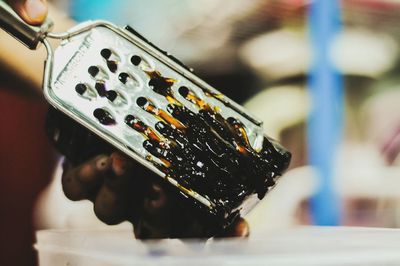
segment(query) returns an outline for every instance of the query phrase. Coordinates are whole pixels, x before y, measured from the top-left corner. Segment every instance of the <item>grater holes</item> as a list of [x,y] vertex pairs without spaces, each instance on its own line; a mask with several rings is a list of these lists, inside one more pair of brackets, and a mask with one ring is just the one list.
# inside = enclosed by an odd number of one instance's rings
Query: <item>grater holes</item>
[[110,111],[105,108],[96,108],[93,113],[93,116],[102,124],[107,126],[116,124],[116,121],[114,117],[111,113]]
[[132,114],[131,116],[130,114],[126,116],[124,120],[127,125],[129,125],[135,122],[133,121],[136,119]]
[[136,102],[139,107],[145,107],[145,106],[148,102],[147,98],[143,97],[138,97],[140,98],[137,98]]
[[153,128],[149,126],[138,118],[133,115],[129,114],[125,117],[124,123],[129,127],[145,136],[147,140],[149,140],[153,142],[161,142],[162,138]]
[[137,66],[141,63],[142,59],[141,57],[137,55],[133,55],[130,60],[133,65]]
[[115,90],[108,90],[106,84],[106,82],[102,80],[98,80],[95,85],[95,88],[100,97],[104,97],[108,99],[112,104],[116,106],[120,106],[128,103],[127,98],[127,97],[122,94],[123,93]]
[[140,123],[141,127],[144,127],[144,124],[134,116],[130,114],[128,114],[125,118],[124,120],[126,124],[130,127],[135,128],[136,123],[138,126]]
[[118,77],[118,80],[123,84],[128,87],[132,87],[130,86],[136,87],[140,87],[141,85],[140,78],[137,77],[131,74],[129,74],[125,72],[121,72]]
[[130,114],[129,114],[125,117],[124,121],[127,126],[142,134],[146,135],[146,137],[150,137],[154,139],[158,139],[157,135],[153,132],[151,128],[146,125],[145,123],[135,116]]
[[130,79],[130,75],[127,73],[123,72],[119,74],[118,78],[121,83],[125,84],[129,81],[127,80]]
[[108,91],[107,91],[105,96],[109,101],[114,102],[118,96],[118,93],[116,91],[112,90]]
[[100,55],[106,60],[106,63],[109,70],[113,73],[114,73],[117,71],[119,63],[121,61],[119,56],[112,50],[108,48],[105,48],[100,51]]
[[88,69],[88,73],[94,78],[98,75],[100,71],[99,67],[95,66],[90,66]]
[[96,81],[95,88],[100,97],[105,97],[107,92],[105,81],[101,80],[97,80],[99,81]]
[[172,93],[171,88],[175,83],[177,81],[171,78],[162,76],[159,71],[154,71],[152,72],[148,72],[147,74],[149,75],[150,79],[148,83],[149,87],[151,87],[153,90],[155,92],[166,97],[168,96],[172,97]]
[[99,79],[108,79],[109,77],[105,70],[102,68],[98,66],[91,66],[88,68],[88,72],[92,78]]
[[134,66],[138,66],[144,71],[154,71],[154,65],[150,60],[138,55],[133,55],[132,57],[131,55],[130,61]]
[[126,105],[128,102],[127,97],[121,91],[115,90],[114,90],[107,91],[106,96],[106,98],[115,106],[119,106]]
[[152,114],[157,116],[161,110],[158,109],[150,100],[145,97],[138,97],[136,100],[136,102],[137,106],[138,106],[145,111],[146,111]]
[[211,107],[201,98],[192,90],[185,86],[181,86],[178,90],[179,94],[187,100],[195,105],[202,110],[203,109],[210,109]]
[[145,111],[153,115],[158,118],[158,119],[167,123],[173,127],[173,128],[180,129],[184,129],[185,127],[181,122],[173,117],[165,111],[164,110],[159,108],[150,100],[144,97],[140,97],[136,99],[136,104]]
[[88,84],[82,83],[78,83],[75,87],[75,91],[82,97],[86,99],[91,100],[97,97],[96,93]]
[[107,60],[111,57],[112,53],[112,51],[110,49],[106,48],[104,49],[102,49],[100,53],[103,58]]
[[117,71],[118,67],[118,63],[117,61],[107,60],[107,66],[109,70],[113,73],[115,73]]
[[229,124],[234,125],[234,124],[238,124],[238,120],[233,117],[228,117],[226,120]]
[[85,84],[79,83],[81,84],[77,84],[75,88],[75,90],[78,94],[83,95],[87,90],[87,85]]
[[188,87],[184,86],[181,86],[178,90],[179,94],[183,97],[186,98],[188,95],[190,91]]

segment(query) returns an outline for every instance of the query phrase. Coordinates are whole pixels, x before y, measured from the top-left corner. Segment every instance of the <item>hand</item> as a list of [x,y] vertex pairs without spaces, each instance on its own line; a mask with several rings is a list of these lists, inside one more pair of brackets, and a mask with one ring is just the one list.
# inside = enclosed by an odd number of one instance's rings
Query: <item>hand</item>
[[[62,182],[64,191],[67,197],[72,200],[90,199],[94,204],[94,211],[99,219],[109,225],[117,224],[126,220],[131,222],[134,226],[134,234],[138,239],[161,238],[206,238],[206,231],[189,212],[185,210],[179,202],[174,191],[157,176],[151,172],[145,169],[135,162],[118,153],[113,153],[109,156],[100,155],[79,166],[74,166],[65,161]],[[217,237],[246,237],[249,233],[248,223],[240,217],[231,227],[220,233]]]
[[6,0],[22,19],[29,24],[34,25],[40,25],[45,19],[47,15],[48,9],[46,0]]

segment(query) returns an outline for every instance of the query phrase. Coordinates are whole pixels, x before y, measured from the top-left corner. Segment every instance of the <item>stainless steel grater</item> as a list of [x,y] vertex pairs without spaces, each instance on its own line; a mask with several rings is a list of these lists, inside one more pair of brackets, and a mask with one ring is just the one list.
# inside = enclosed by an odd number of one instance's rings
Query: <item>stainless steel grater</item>
[[[229,225],[237,216],[246,214],[275,184],[276,180],[288,166],[291,155],[276,142],[264,136],[261,122],[251,116],[240,106],[194,75],[191,70],[174,57],[154,46],[130,27],[121,28],[105,21],[84,22],[64,33],[50,33],[51,23],[47,22],[40,28],[31,27],[22,22],[4,2],[0,1],[0,14],[1,26],[31,49],[35,49],[40,42],[46,47],[48,54],[45,65],[43,89],[46,100],[57,110],[82,126],[87,130],[149,169],[175,187],[184,200],[191,201],[195,211],[206,213],[215,224],[215,231]],[[57,127],[51,136],[56,143],[64,132]],[[61,40],[60,45],[55,49],[48,43],[50,38]]]

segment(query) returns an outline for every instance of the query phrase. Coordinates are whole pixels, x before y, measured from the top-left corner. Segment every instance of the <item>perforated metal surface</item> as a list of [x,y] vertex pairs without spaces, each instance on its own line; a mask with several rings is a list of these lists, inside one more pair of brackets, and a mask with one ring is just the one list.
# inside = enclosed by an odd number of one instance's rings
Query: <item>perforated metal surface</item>
[[[50,59],[53,63],[45,78],[45,96],[52,105],[82,125],[165,179],[178,188],[184,196],[193,198],[210,212],[224,219],[248,212],[265,194],[275,183],[277,177],[285,170],[290,159],[290,155],[278,145],[264,137],[261,123],[247,114],[245,110],[191,73],[192,72],[173,57],[149,43],[131,29],[125,30],[106,24],[97,23],[91,26],[79,25],[65,38]],[[172,132],[172,138],[163,130],[162,125]]]

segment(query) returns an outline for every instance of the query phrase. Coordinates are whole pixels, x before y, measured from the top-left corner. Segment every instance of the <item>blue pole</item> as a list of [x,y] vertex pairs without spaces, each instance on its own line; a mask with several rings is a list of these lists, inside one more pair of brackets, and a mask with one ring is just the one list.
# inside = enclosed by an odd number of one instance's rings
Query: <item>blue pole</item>
[[315,0],[311,2],[310,10],[309,23],[313,57],[309,79],[309,85],[312,103],[312,108],[308,124],[308,147],[310,164],[316,168],[320,185],[318,190],[311,200],[311,213],[314,224],[319,225],[338,225],[340,222],[340,206],[338,197],[333,187],[334,171],[333,167],[338,145],[341,138],[343,119],[343,85],[341,75],[334,66],[330,58],[332,45],[341,27],[339,1],[333,0]]
[[69,9],[72,18],[77,21],[94,20],[98,19],[107,20],[118,24],[124,19],[120,16],[123,10],[123,6],[129,8],[128,0],[71,0]]

